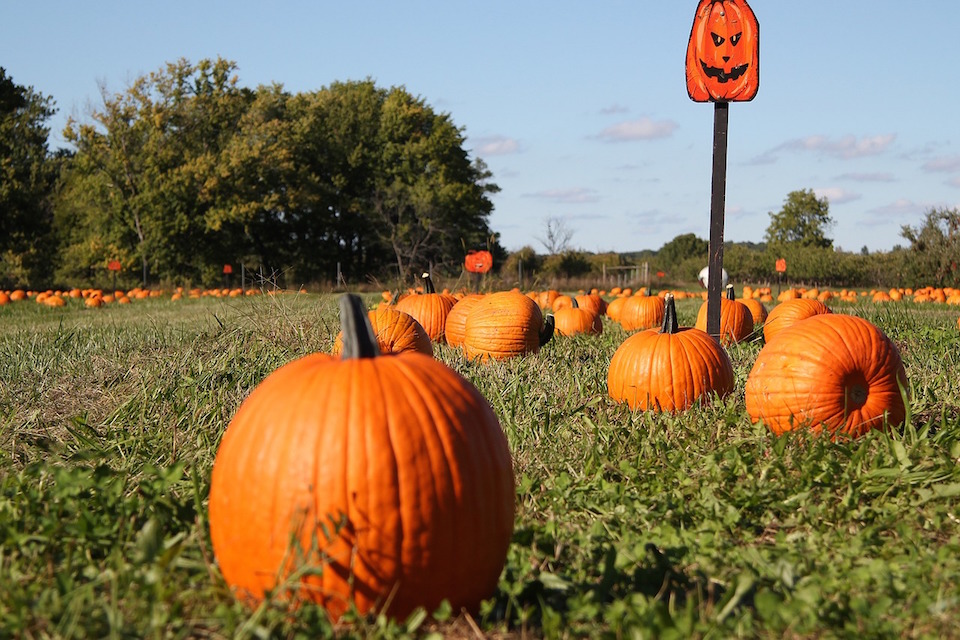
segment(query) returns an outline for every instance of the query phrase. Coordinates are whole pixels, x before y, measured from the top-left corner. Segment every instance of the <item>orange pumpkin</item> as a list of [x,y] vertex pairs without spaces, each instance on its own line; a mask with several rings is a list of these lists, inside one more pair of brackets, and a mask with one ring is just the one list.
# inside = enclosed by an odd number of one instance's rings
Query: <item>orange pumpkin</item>
[[337,620],[353,602],[361,614],[378,610],[401,620],[419,606],[431,612],[446,598],[455,612],[462,607],[477,614],[480,602],[493,594],[502,570],[513,529],[515,493],[511,457],[506,438],[488,402],[470,382],[437,360],[415,352],[381,357],[359,297],[347,295],[340,301],[344,338],[343,359],[317,353],[295,360],[270,374],[244,401],[222,437],[214,462],[209,495],[209,522],[212,547],[225,580],[240,598],[256,606],[270,590],[277,596],[319,602]]
[[719,102],[748,101],[755,97],[759,86],[759,24],[755,15],[745,0],[701,0],[696,11],[687,48],[686,63],[686,77],[688,93],[691,99],[698,102],[715,101]]
[[664,319],[665,307],[664,299],[658,296],[634,295],[629,297],[620,309],[620,323],[625,330],[631,331],[655,328],[661,325]]
[[606,301],[597,293],[590,293],[575,296],[573,299],[578,307],[588,310],[593,311],[596,315],[601,316],[605,313],[607,305]]
[[673,294],[666,294],[665,299],[664,320],[661,328],[642,331],[627,338],[614,353],[608,369],[608,394],[617,402],[625,402],[633,409],[664,411],[676,411],[688,408],[697,401],[712,394],[724,397],[734,390],[734,373],[730,359],[724,349],[705,332],[695,328],[679,328]]
[[899,388],[908,384],[898,349],[887,336],[869,321],[855,316],[828,313],[814,316],[785,328],[761,350],[748,376],[745,387],[746,410],[754,423],[762,421],[776,434],[803,428],[856,437],[872,429],[902,424],[905,416],[905,405]]
[[[720,315],[720,340],[725,344],[730,344],[740,342],[748,338],[753,332],[754,326],[752,312],[745,305],[735,298],[733,285],[728,284],[726,288],[726,298],[721,298]],[[707,313],[708,303],[704,302],[699,309],[695,327],[706,332],[707,326]]]
[[777,335],[788,327],[802,320],[818,315],[831,313],[829,308],[822,302],[816,299],[796,298],[790,298],[783,301],[770,311],[763,327],[764,341],[768,344]]
[[615,322],[620,322],[621,313],[623,305],[627,302],[628,298],[629,297],[623,296],[616,298],[608,303],[605,313],[605,315]]
[[768,311],[762,301],[756,298],[749,298],[745,297],[739,300],[743,304],[750,310],[753,320],[754,328],[758,327],[766,321],[768,315]]
[[[415,351],[433,356],[433,346],[424,328],[410,315],[389,306],[375,308],[367,314],[382,354],[399,353],[406,351]],[[336,336],[332,352],[334,356],[342,353],[342,340],[343,336],[342,331]]]
[[552,314],[545,320],[539,305],[530,298],[513,290],[488,294],[473,309],[467,317],[463,345],[467,359],[503,359],[538,351],[551,338],[554,327]]
[[465,335],[466,325],[466,320],[470,312],[479,301],[483,298],[483,294],[470,294],[457,301],[448,314],[445,326],[445,338],[448,345],[452,347],[458,347],[462,346]]
[[399,300],[396,304],[396,309],[409,314],[423,326],[432,342],[439,343],[445,342],[444,332],[447,315],[456,302],[456,298],[449,294],[437,293],[434,286],[432,279],[428,273],[423,273],[424,284],[424,293],[408,295]]
[[597,335],[602,333],[602,321],[600,315],[590,309],[579,306],[578,298],[573,300],[572,306],[561,309],[554,312],[554,323],[556,332],[564,336],[572,336],[582,334]]

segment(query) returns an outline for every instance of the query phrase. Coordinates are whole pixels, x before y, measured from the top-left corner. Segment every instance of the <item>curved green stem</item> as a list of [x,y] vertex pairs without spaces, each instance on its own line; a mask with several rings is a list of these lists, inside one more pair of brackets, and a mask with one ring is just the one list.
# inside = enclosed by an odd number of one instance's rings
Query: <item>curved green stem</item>
[[425,280],[424,292],[428,294],[432,294],[436,293],[434,284],[431,277],[429,273],[423,273],[421,277]]
[[679,325],[676,313],[674,298],[673,294],[668,293],[664,296],[665,308],[663,322],[660,333],[676,334],[679,330]]
[[357,358],[372,358],[380,355],[380,350],[366,310],[360,297],[354,294],[343,294],[340,298],[340,317],[343,339],[342,360]]

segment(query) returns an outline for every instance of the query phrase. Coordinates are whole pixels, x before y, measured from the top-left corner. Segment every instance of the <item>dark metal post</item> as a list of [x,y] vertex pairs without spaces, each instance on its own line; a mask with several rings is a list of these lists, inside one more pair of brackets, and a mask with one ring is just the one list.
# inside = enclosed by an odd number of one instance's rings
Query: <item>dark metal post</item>
[[724,228],[726,167],[728,120],[728,102],[715,102],[715,112],[713,154],[713,169],[711,199],[710,235],[709,241],[707,303],[707,333],[719,340],[720,334],[720,308],[723,285],[722,284]]

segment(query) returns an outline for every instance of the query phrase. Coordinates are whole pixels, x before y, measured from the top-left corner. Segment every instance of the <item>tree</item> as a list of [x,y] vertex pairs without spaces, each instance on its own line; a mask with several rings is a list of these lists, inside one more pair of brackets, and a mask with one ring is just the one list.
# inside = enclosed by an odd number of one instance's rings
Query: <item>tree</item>
[[103,91],[104,105],[89,124],[70,121],[65,134],[78,148],[60,210],[63,255],[68,256],[73,274],[86,274],[90,264],[115,258],[150,273],[175,281],[217,282],[223,263],[261,264],[283,284],[287,275],[299,284],[332,279],[337,267],[354,279],[386,273],[393,264],[402,277],[436,266],[460,267],[465,246],[487,245],[504,255],[487,223],[493,207],[488,195],[499,190],[482,161],[468,158],[462,132],[447,115],[437,113],[401,88],[380,89],[372,81],[337,83],[318,91],[291,95],[275,84],[251,91],[237,86],[234,63],[220,59],[192,65],[183,60],[135,81],[125,92],[111,96]]
[[693,232],[677,236],[662,246],[657,253],[657,262],[663,269],[669,269],[691,258],[697,258],[705,262],[708,256],[709,248],[709,242],[698,237]]
[[570,250],[570,243],[574,233],[574,230],[568,226],[566,220],[558,216],[549,216],[544,221],[544,235],[536,239],[544,246],[547,251],[548,255],[558,255],[566,252]]
[[[68,122],[65,135],[77,148],[69,189],[89,206],[71,213],[86,233],[71,237],[64,248],[66,255],[74,253],[74,242],[112,249],[138,260],[145,285],[152,270],[173,279],[209,279],[212,273],[218,274],[231,242],[223,238],[219,228],[206,219],[221,174],[222,152],[233,136],[252,96],[236,86],[235,64],[222,59],[202,61],[195,66],[182,59],[161,70],[136,79],[125,92],[112,95],[102,86],[103,109],[92,114],[93,123]],[[118,256],[90,256],[102,262]],[[80,271],[87,265],[73,265]]]
[[0,67],[0,287],[25,286],[29,283],[47,280],[51,276],[52,236],[52,197],[59,160],[50,157],[47,146],[49,130],[44,124],[55,112],[52,99],[36,92],[31,88],[18,85],[7,75],[4,68]]
[[960,284],[960,209],[933,208],[926,213],[922,225],[915,228],[905,225],[901,229],[901,236],[910,242],[909,250],[911,271],[910,275],[916,285],[932,285],[939,286]]
[[831,248],[833,241],[824,234],[834,223],[829,214],[829,203],[826,197],[818,198],[812,190],[799,190],[788,193],[780,212],[769,214],[771,221],[767,229],[765,238],[767,243],[774,245],[793,244],[805,247]]
[[419,98],[415,98],[400,87],[385,93],[381,109],[379,135],[375,148],[380,150],[379,163],[374,174],[373,205],[385,239],[394,252],[400,278],[429,266],[458,264],[462,259],[462,246],[484,243],[491,234],[486,221],[494,206],[486,195],[500,190],[490,181],[491,175],[482,161],[471,162],[465,149],[462,132],[446,114],[437,114]]

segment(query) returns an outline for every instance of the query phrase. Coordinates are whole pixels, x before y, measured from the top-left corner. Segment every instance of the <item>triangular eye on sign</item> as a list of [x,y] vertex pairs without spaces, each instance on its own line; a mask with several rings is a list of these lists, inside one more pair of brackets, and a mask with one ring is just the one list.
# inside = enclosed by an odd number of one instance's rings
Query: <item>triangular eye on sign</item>
[[758,91],[759,83],[759,22],[745,0],[700,0],[694,19],[687,50],[686,63],[687,90],[691,99],[697,102],[727,102],[752,100]]

